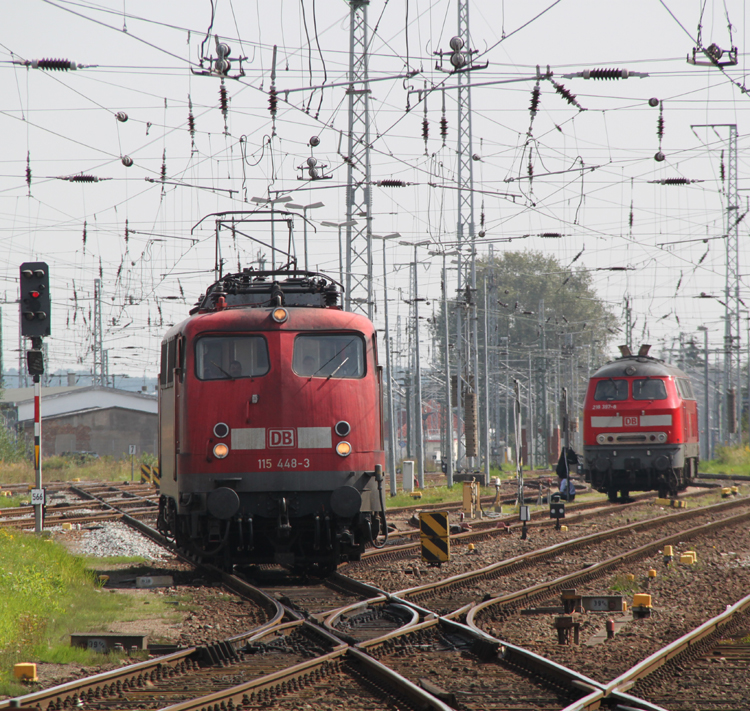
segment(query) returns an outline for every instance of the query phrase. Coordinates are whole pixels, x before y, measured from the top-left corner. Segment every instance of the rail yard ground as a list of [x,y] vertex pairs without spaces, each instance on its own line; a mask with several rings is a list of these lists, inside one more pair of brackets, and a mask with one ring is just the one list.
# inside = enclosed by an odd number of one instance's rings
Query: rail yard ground
[[[41,537],[7,524],[0,515],[1,597],[12,602],[0,611],[0,697],[12,697],[145,659],[147,652],[100,654],[68,646],[72,632],[114,632],[122,634],[147,634],[153,653],[198,646],[208,646],[267,623],[268,613],[226,587],[222,582],[145,538],[118,520],[103,520],[66,526],[56,523]],[[588,566],[658,536],[681,530],[678,523],[664,525],[659,534],[633,530],[610,541],[575,548],[550,558],[529,572],[521,568],[499,578],[481,578],[481,571],[501,561],[622,526],[650,523],[679,512],[649,500],[622,507],[607,504],[603,495],[587,492],[577,503],[600,500],[602,507],[579,519],[570,519],[567,531],[556,531],[549,520],[532,522],[527,539],[522,539],[511,506],[505,506],[501,526],[512,525],[508,532],[497,531],[471,545],[456,538],[450,562],[440,567],[427,566],[413,550],[392,558],[375,556],[340,568],[343,575],[415,601],[421,607],[444,616],[466,604],[475,604]],[[550,616],[519,614],[519,610],[489,607],[476,617],[481,628],[500,639],[534,651],[604,683],[636,662],[643,649],[654,650],[670,634],[682,633],[747,593],[740,590],[750,553],[746,526],[714,533],[688,546],[700,553],[696,567],[664,569],[660,551],[636,564],[626,564],[597,582],[581,586],[582,594],[620,592],[628,597],[642,589],[648,568],[656,568],[659,576],[648,588],[654,599],[654,615],[649,621],[624,627],[613,642],[583,647],[557,645]],[[421,500],[406,499],[415,509],[391,512],[394,543],[414,542],[414,511],[431,501],[456,504],[462,494],[460,484],[449,492],[437,478],[429,479]],[[300,610],[314,598],[316,615],[358,600],[337,594],[337,588],[318,585],[297,598],[284,587],[266,590],[278,598],[295,599]],[[723,502],[720,483],[712,480],[710,488],[692,490],[684,500],[697,517],[690,526],[719,517],[697,510]],[[404,594],[407,590],[458,575],[476,575],[464,589],[455,588],[448,593]],[[24,686],[12,678],[13,663],[36,662],[39,680]],[[602,619],[583,619],[580,633],[586,639],[602,633]],[[136,587],[136,577],[169,576],[171,584],[150,588]],[[24,503],[24,486],[1,485],[15,495],[1,501]],[[57,503],[73,504],[65,498],[66,484],[58,483]],[[739,480],[738,508],[750,489]],[[640,685],[645,689],[669,687],[669,680]],[[613,674],[596,665],[598,659],[610,660]],[[555,594],[531,607],[557,604]],[[510,481],[501,486],[501,496],[513,491]],[[371,628],[377,632],[378,613],[371,613]],[[465,528],[480,530],[479,522],[467,520]],[[750,630],[735,631],[736,640],[748,637]],[[387,625],[403,624],[386,613]],[[741,467],[744,454],[739,452],[733,465]],[[458,511],[451,514],[451,522],[460,523]],[[635,583],[626,579],[630,571],[636,573]],[[747,662],[731,662],[745,670]],[[341,628],[349,629],[356,615]],[[550,472],[537,472],[543,480]],[[494,486],[482,493],[495,494]]]

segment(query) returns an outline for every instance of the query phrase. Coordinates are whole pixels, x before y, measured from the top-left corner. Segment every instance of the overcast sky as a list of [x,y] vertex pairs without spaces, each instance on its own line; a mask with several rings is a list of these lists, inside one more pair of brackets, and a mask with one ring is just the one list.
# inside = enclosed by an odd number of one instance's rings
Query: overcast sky
[[[26,0],[4,4],[0,43],[0,159],[0,267],[5,368],[15,367],[18,355],[17,297],[18,267],[23,260],[47,260],[52,275],[53,335],[49,340],[50,369],[91,369],[91,313],[94,279],[102,278],[109,370],[137,377],[156,373],[159,342],[168,325],[179,321],[212,278],[214,263],[213,217],[191,235],[191,228],[210,212],[253,209],[252,197],[289,194],[298,204],[325,203],[309,213],[318,230],[308,234],[310,266],[338,275],[337,232],[318,223],[345,220],[347,99],[345,87],[349,45],[349,9],[345,0],[214,1],[213,29],[211,1]],[[723,340],[723,306],[715,299],[697,298],[702,292],[723,299],[726,259],[724,173],[728,170],[728,128],[690,128],[699,124],[736,124],[739,136],[738,182],[743,215],[748,193],[746,72],[746,9],[740,1],[715,2],[555,0],[470,2],[471,48],[478,50],[472,84],[519,80],[472,89],[475,217],[481,252],[536,249],[555,255],[566,268],[583,249],[575,265],[591,270],[597,291],[620,314],[626,294],[633,300],[636,340],[661,344],[706,324],[716,348]],[[372,84],[372,179],[402,179],[406,188],[373,188],[373,232],[448,244],[456,239],[456,78],[436,69],[435,49],[446,50],[457,29],[456,0],[372,0],[368,10],[371,79],[387,78]],[[397,289],[408,290],[408,263],[414,251],[395,240],[388,244],[389,302],[394,324],[409,313]],[[229,99],[225,130],[217,76],[198,76],[201,56],[216,56],[215,34],[231,46],[232,76],[238,75],[241,56],[244,77],[225,81]],[[701,23],[703,46],[738,47],[738,64],[723,69],[688,65]],[[224,233],[220,247],[228,270],[258,258],[258,244]],[[441,262],[420,249],[420,288],[428,298],[439,296]],[[529,111],[537,68],[549,66],[555,81],[577,97],[572,105],[544,79],[534,124]],[[597,68],[616,68],[649,75],[611,82],[562,77]],[[278,46],[276,86],[282,95],[273,131],[268,102],[274,45]],[[83,65],[74,71],[47,71],[23,66],[23,62],[58,57]],[[302,181],[298,167],[314,154],[331,180]],[[742,295],[748,305],[748,227],[740,223]],[[378,242],[374,269],[378,299],[377,326],[382,327],[382,251]],[[428,138],[422,139],[423,96],[408,92],[427,87]],[[444,87],[448,133],[445,148],[440,133],[443,93],[433,88]],[[660,105],[664,122],[661,163],[656,161]],[[302,221],[295,220],[295,251],[302,258]],[[99,182],[80,183],[61,179],[79,174],[95,176]],[[689,185],[660,185],[665,178],[686,178]],[[252,235],[268,241],[267,228],[253,226]],[[189,100],[195,124],[194,137],[188,130]],[[536,238],[540,233],[560,233],[561,238]],[[290,91],[331,84],[322,91]],[[412,79],[392,78],[417,70]]]

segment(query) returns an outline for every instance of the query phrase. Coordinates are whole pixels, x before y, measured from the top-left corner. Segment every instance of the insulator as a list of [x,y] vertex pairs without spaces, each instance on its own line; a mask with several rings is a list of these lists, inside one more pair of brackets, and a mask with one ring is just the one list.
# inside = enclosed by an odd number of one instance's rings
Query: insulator
[[723,149],[721,153],[720,173],[720,177],[722,184],[725,180],[725,172],[724,155],[724,151]]
[[446,117],[442,116],[440,120],[440,134],[443,140],[443,145],[445,145],[445,140],[447,139],[448,131],[448,121]]
[[396,179],[385,179],[378,181],[377,180],[375,184],[380,187],[393,188],[400,187],[404,187],[407,185],[404,181]]
[[664,124],[663,111],[664,110],[660,109],[660,113],[657,122],[657,135],[660,141],[662,140],[664,133]]
[[655,97],[651,97],[648,102],[650,107],[655,107],[659,105],[659,99]]
[[563,236],[561,233],[551,232],[547,232],[539,234],[539,237],[544,238],[560,238]]
[[480,238],[484,238],[486,235],[486,231],[482,230],[481,229],[478,233],[478,235]]
[[629,215],[629,227],[632,229],[634,222],[634,213],[632,207],[631,208]]
[[466,63],[466,59],[465,55],[459,52],[454,52],[450,58],[451,65],[456,69],[462,68]]
[[528,163],[527,170],[527,174],[530,181],[533,180],[533,176],[534,172],[533,165],[531,158],[530,158]]
[[314,180],[319,178],[319,174],[317,169],[313,167],[309,167],[311,168],[308,168],[308,174],[310,178]]
[[190,96],[189,97],[189,111],[187,124],[188,126],[188,130],[192,139],[194,139],[195,133],[195,119],[193,114],[193,110],[192,103]]
[[120,111],[115,114],[116,119],[120,122],[124,123],[128,120],[128,116],[126,112]]
[[[26,183],[29,189],[31,185],[32,179],[32,172],[30,166],[30,154],[31,153],[27,152],[27,163],[25,172],[26,178]],[[722,162],[722,169],[723,167],[723,160]]]
[[269,97],[268,101],[270,114],[275,118],[277,111],[277,105],[278,101],[276,88],[272,86],[269,91]]
[[422,137],[426,144],[429,136],[429,123],[427,118],[422,118]]
[[663,162],[665,159],[665,155],[662,151],[658,151],[654,156],[655,161],[659,162]]
[[629,76],[629,70],[625,69],[593,69],[591,70],[584,70],[582,73],[583,79],[608,80],[627,79]]
[[228,60],[224,59],[217,59],[214,63],[214,69],[216,73],[223,76],[227,75],[231,68],[231,64]]
[[87,223],[88,222],[84,221],[82,238],[83,248],[84,253],[85,251],[87,239]]
[[648,181],[652,183],[664,185],[688,185],[694,183],[696,181],[682,177],[675,177],[673,178],[667,178],[654,181]]
[[320,143],[320,138],[317,136],[312,136],[309,141],[309,145],[312,147],[317,147]]
[[308,158],[307,157],[306,162],[309,167],[313,167],[317,165],[317,159],[312,156]]
[[565,86],[554,81],[550,80],[558,94],[565,98],[568,103],[582,109],[582,106],[578,103],[576,99],[576,95],[572,94]]
[[225,43],[217,43],[216,48],[218,54],[220,58],[225,58],[231,55],[231,50],[230,46]]
[[476,162],[480,161],[481,160],[481,156],[478,154],[474,153],[473,155],[472,153],[472,160]]
[[226,88],[222,80],[220,87],[220,108],[223,116],[226,118],[228,110],[228,96]]
[[160,179],[162,183],[166,180],[167,173],[166,160],[166,152],[164,149],[163,154],[163,160],[160,171]]
[[126,167],[131,167],[133,164],[133,159],[129,156],[128,155],[124,155],[121,159],[122,164]]
[[714,43],[712,43],[709,47],[705,49],[705,53],[709,56],[709,58],[716,62],[720,60],[723,55],[723,50],[719,46]]
[[464,40],[458,36],[453,36],[449,42],[450,48],[455,52],[460,51],[464,46]]
[[129,240],[129,232],[130,234],[129,227],[129,223],[127,218],[126,217],[125,226],[125,233],[124,238],[126,245],[128,244]]
[[44,58],[40,60],[33,60],[31,63],[32,68],[39,69],[57,71],[77,70],[77,63],[64,59],[58,59]]
[[538,82],[533,88],[531,101],[530,106],[530,111],[532,119],[534,118],[538,111],[539,104],[540,100],[540,86]]
[[80,175],[67,176],[59,178],[70,182],[85,183],[92,183],[99,182],[100,179],[96,176],[88,174],[78,174]]

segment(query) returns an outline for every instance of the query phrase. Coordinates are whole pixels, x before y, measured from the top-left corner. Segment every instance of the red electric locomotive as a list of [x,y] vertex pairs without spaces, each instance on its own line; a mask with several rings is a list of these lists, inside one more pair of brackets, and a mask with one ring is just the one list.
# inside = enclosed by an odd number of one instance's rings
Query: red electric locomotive
[[225,276],[208,289],[186,320],[170,329],[162,341],[159,407],[160,427],[160,530],[174,538],[179,546],[226,566],[238,563],[277,563],[300,567],[315,565],[327,572],[340,562],[359,558],[365,547],[387,531],[381,473],[384,462],[380,372],[373,324],[366,317],[341,310],[337,285],[323,275],[298,271],[245,271]]
[[658,359],[648,356],[649,346],[643,345],[637,355],[632,355],[626,346],[621,346],[622,357],[599,368],[590,379],[584,406],[584,477],[598,491],[607,493],[610,501],[617,501],[618,490],[624,502],[632,490],[658,490],[660,496],[675,496],[689,485],[698,472],[699,452],[699,436],[697,404],[689,377],[681,370]]

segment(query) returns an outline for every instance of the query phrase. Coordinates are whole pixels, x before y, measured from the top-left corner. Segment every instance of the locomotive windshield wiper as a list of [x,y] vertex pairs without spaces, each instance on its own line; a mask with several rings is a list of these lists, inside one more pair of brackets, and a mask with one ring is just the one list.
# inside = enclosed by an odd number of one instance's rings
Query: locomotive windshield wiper
[[329,379],[335,375],[338,371],[349,359],[349,357],[347,357],[338,365],[334,371],[327,376],[327,379]]
[[[347,343],[336,353],[327,361],[320,366],[320,367],[311,377],[315,376],[319,373],[332,361],[340,355],[353,343],[355,339],[354,338]],[[329,378],[333,376],[346,361],[348,357],[327,377]]]
[[228,372],[215,362],[214,361],[210,361],[213,366],[214,366],[230,379],[234,380],[235,378]]

